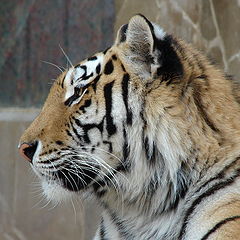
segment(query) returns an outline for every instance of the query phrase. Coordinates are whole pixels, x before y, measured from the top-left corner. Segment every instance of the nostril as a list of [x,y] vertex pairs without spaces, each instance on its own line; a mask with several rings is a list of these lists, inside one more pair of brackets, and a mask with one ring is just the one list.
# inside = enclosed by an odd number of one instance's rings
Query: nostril
[[30,162],[32,162],[32,161],[34,154],[35,153],[37,148],[38,143],[37,141],[31,144],[27,143],[25,143],[21,144],[20,148],[19,149],[20,154],[26,159]]

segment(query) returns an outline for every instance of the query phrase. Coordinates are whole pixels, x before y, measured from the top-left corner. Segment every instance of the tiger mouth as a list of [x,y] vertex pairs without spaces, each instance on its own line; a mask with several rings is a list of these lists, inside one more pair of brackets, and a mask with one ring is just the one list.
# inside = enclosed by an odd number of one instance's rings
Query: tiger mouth
[[[56,184],[72,192],[77,192],[85,189],[89,187],[92,183],[96,182],[96,178],[98,175],[98,173],[95,169],[94,172],[91,168],[87,169],[84,169],[79,166],[78,167],[69,165],[68,166],[63,164],[64,165],[58,168],[57,169],[56,167],[54,171],[49,171],[53,169],[53,167],[38,168],[37,166],[33,166],[35,173],[39,176],[41,180],[45,181],[49,184]],[[99,170],[99,168],[95,166],[94,167],[94,168]]]
[[79,168],[79,173],[77,174],[67,169],[58,170],[57,175],[57,176],[60,180],[64,188],[69,189],[67,190],[72,191],[76,192],[85,189],[94,181],[97,176],[97,175],[96,171],[92,171],[87,169],[82,170],[84,169]]

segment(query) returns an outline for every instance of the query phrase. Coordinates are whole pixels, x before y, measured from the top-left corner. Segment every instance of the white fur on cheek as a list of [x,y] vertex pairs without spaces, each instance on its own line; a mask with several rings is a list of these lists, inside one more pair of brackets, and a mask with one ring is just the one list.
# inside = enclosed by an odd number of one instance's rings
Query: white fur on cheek
[[49,183],[45,180],[43,180],[42,183],[42,187],[44,196],[48,199],[56,203],[58,203],[69,200],[73,197],[73,193],[63,188],[58,184],[54,183]]

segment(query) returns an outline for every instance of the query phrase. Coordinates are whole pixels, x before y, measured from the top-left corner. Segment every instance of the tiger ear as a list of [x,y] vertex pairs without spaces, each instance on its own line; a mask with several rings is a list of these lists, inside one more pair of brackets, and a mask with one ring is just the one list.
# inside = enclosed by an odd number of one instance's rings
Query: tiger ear
[[156,25],[151,23],[147,18],[142,15],[136,15],[130,19],[129,23],[121,27],[118,32],[115,44],[125,43],[125,45],[122,49],[122,53],[125,60],[131,64],[138,75],[143,75],[144,78],[149,76],[151,73],[151,69],[153,66],[158,64],[157,56],[159,51],[155,47],[157,41],[163,39],[165,36],[165,32],[161,28]]

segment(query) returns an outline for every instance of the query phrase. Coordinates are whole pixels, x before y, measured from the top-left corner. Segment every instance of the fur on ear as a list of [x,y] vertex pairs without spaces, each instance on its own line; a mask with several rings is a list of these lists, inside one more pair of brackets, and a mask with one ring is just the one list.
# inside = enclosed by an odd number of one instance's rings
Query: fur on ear
[[152,65],[159,65],[156,60],[153,59],[156,57],[155,51],[156,51],[155,47],[155,43],[157,39],[161,40],[166,36],[165,32],[158,26],[152,23],[146,18],[142,15],[139,14],[131,18],[128,24],[124,25],[119,29],[115,43],[116,44],[125,43],[126,45],[123,52],[126,61],[130,62],[138,75],[140,75],[144,78],[148,77],[151,73],[151,68],[157,68]]
[[133,52],[135,52],[144,58],[151,58],[153,52],[154,38],[152,31],[152,24],[143,17],[139,15],[133,17],[129,22],[127,31],[126,40],[127,43],[130,47]]
[[175,79],[181,78],[183,74],[183,67],[180,59],[175,50],[174,46],[176,41],[172,36],[167,34],[157,25],[151,22],[145,17],[139,14],[131,18],[128,24],[124,25],[119,29],[115,43],[117,45],[122,44],[121,50],[121,54],[124,59],[131,67],[134,72],[143,80],[148,82],[158,78],[166,82],[169,84]]

